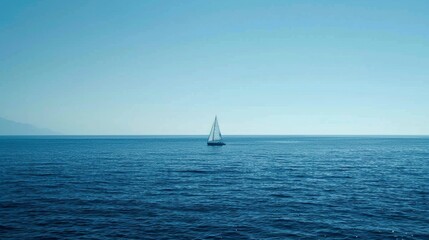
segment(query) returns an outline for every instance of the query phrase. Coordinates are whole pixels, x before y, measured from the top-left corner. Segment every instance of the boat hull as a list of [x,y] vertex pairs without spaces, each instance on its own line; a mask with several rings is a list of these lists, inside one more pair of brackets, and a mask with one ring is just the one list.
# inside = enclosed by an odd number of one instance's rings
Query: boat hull
[[210,146],[221,146],[225,145],[225,143],[221,142],[207,142],[207,145]]

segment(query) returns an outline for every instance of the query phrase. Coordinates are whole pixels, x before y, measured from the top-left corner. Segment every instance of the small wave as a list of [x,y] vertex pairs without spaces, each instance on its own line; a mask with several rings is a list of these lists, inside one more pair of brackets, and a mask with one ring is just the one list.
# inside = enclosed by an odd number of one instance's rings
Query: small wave
[[0,225],[0,230],[3,231],[8,231],[18,229],[15,227],[3,225]]
[[192,169],[188,170],[178,170],[174,172],[189,173],[205,174],[207,174],[214,173],[216,171],[205,170]]

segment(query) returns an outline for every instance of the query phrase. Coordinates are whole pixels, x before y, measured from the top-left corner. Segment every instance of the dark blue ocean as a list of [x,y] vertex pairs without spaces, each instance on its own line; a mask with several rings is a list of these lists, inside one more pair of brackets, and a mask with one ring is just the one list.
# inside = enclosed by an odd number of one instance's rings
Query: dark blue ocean
[[429,137],[279,137],[226,137],[226,147],[206,147],[206,137],[125,137],[0,137],[0,239],[64,239],[300,239],[429,239]]

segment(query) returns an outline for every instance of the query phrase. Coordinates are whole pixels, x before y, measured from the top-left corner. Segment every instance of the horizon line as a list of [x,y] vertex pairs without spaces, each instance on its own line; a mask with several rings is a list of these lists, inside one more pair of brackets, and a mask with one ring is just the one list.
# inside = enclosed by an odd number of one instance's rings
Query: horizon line
[[[178,137],[183,136],[207,136],[207,134],[0,134],[0,137],[14,137],[37,136],[42,136],[40,137],[46,136],[46,137],[50,136],[54,137],[69,136],[73,137],[74,136],[109,136],[113,137],[118,136],[118,137],[129,136],[155,136],[153,137],[160,136],[174,136]],[[356,137],[363,136],[428,136],[429,138],[429,134],[230,134],[224,135],[222,136],[229,136],[233,137],[244,136],[328,136],[326,137],[333,136],[351,136],[349,137],[358,136]]]

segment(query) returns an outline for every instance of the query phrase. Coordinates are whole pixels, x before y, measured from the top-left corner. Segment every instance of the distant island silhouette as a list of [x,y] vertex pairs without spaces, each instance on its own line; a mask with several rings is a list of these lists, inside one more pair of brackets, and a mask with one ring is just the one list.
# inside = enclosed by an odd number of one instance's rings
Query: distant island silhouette
[[17,122],[0,117],[0,135],[56,135],[60,133],[58,133],[49,129],[41,128],[28,124]]

